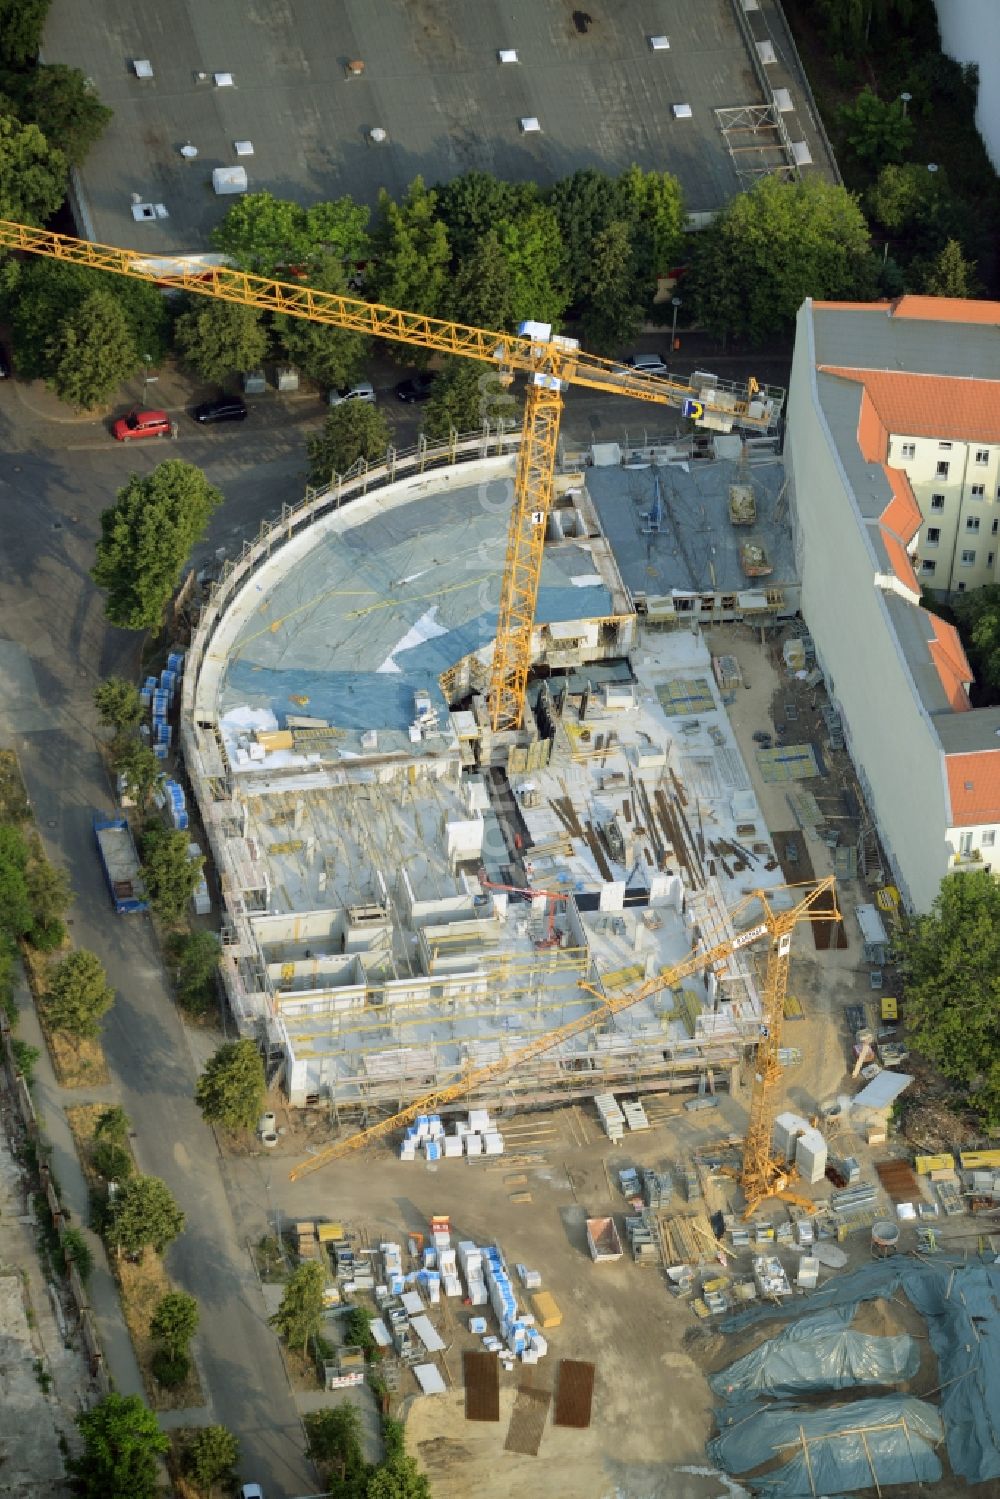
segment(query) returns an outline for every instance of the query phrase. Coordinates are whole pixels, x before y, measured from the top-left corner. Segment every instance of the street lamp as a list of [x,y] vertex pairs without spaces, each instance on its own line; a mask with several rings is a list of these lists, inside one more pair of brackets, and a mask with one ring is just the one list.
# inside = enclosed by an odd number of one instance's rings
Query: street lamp
[[904,118],[907,116],[908,103],[912,101],[912,94],[904,91],[900,94],[899,98],[903,105],[903,114]]
[[673,311],[671,338],[671,354],[674,350],[676,341],[676,331],[679,307],[682,305],[682,299],[675,295],[671,300]]
[[153,356],[149,354],[142,355],[144,367],[143,392],[143,403],[145,406],[147,389],[149,383],[157,383],[158,377],[150,375],[150,367],[153,361]]

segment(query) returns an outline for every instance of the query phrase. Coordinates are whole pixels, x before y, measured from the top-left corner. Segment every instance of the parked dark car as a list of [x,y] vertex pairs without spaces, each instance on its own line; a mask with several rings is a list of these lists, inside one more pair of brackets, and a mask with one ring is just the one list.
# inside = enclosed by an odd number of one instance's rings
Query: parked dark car
[[191,412],[195,420],[202,424],[211,424],[221,422],[246,420],[248,413],[247,408],[242,398],[238,396],[225,396],[200,404]]
[[407,403],[419,403],[428,400],[431,394],[436,377],[434,373],[428,372],[418,373],[396,385],[395,392],[398,399]]

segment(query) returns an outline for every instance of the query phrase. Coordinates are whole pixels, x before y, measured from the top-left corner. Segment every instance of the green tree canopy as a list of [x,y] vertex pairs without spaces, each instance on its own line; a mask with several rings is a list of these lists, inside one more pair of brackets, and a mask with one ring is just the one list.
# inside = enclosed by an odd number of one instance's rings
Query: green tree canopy
[[121,1183],[133,1175],[134,1163],[131,1154],[123,1145],[114,1143],[108,1140],[102,1140],[94,1145],[91,1156],[91,1163],[94,1169],[104,1181]]
[[633,249],[628,222],[616,219],[596,234],[592,243],[588,267],[580,284],[581,324],[584,342],[597,353],[612,354],[623,345],[633,341],[642,323],[643,307],[639,297],[639,288],[633,272]]
[[310,1336],[318,1330],[323,1312],[323,1292],[326,1278],[323,1266],[316,1261],[306,1261],[294,1271],[287,1282],[278,1310],[269,1321],[290,1346],[306,1350]]
[[897,99],[886,101],[879,98],[867,85],[853,102],[840,106],[839,119],[846,147],[856,159],[871,166],[878,167],[890,162],[898,162],[903,158],[912,143],[914,130],[913,122],[904,111],[903,104]]
[[145,811],[155,789],[165,777],[163,763],[157,758],[153,749],[136,736],[127,734],[119,734],[114,740],[111,751],[112,765],[118,775],[124,776],[124,785],[140,810]]
[[571,299],[570,294],[566,252],[556,214],[548,205],[539,204],[514,219],[499,220],[495,226],[496,237],[507,264],[514,324],[527,319],[559,325]]
[[[274,319],[275,332],[291,362],[310,379],[325,388],[341,388],[350,385],[357,379],[371,342],[361,334],[291,316],[280,316]],[[347,294],[347,274],[343,261],[327,255],[309,274],[306,284],[317,290]]]
[[520,418],[519,403],[509,389],[504,387],[497,371],[493,367],[474,361],[457,357],[447,361],[435,382],[425,410],[423,429],[428,437],[435,440],[448,438],[452,429],[462,434],[480,430],[485,422],[495,427],[501,419],[513,427]]
[[19,119],[37,126],[49,142],[56,143],[71,165],[79,166],[106,128],[113,115],[112,110],[102,104],[83,73],[78,69],[60,64],[40,64],[24,73],[5,73],[0,76],[0,93],[10,100]]
[[316,485],[328,484],[335,474],[347,475],[361,459],[371,464],[384,458],[391,440],[390,428],[384,414],[373,402],[349,401],[332,408],[326,418],[321,433],[307,441],[310,464],[310,482]]
[[178,998],[183,1008],[194,1015],[204,1015],[215,1001],[215,982],[221,955],[220,942],[213,932],[199,929],[189,932],[175,935],[168,944],[168,953],[175,966],[175,982]]
[[166,922],[181,919],[201,879],[204,862],[204,856],[192,857],[189,851],[189,834],[181,830],[168,828],[154,819],[143,829],[141,873],[153,908]]
[[288,279],[291,273],[331,257],[346,263],[363,260],[367,253],[368,209],[347,197],[315,204],[307,209],[263,191],[239,197],[211,235],[215,248],[243,270]]
[[111,290],[92,291],[62,322],[51,335],[46,346],[45,357],[51,373],[48,383],[62,401],[87,409],[103,404],[136,369],[140,362],[126,315]]
[[[34,256],[26,262],[7,262],[11,270],[3,297],[3,312],[11,325],[19,373],[28,378],[49,378],[53,374],[51,337],[66,319],[76,312],[83,301],[93,292],[108,293],[109,279],[107,273]],[[142,281],[119,277],[114,282],[113,298],[124,314],[138,355],[157,361],[165,354],[169,328],[169,313],[164,299],[154,286]]]
[[71,953],[54,968],[49,977],[48,992],[44,1004],[49,1023],[56,1029],[80,1038],[93,1037],[99,1034],[101,1018],[111,1009],[115,999],[115,991],[108,983],[104,968],[97,955],[83,948]]
[[363,1499],[368,1470],[362,1446],[360,1417],[355,1406],[343,1405],[337,1407],[312,1413],[305,1418],[308,1441],[307,1455],[325,1470],[330,1480],[337,1485],[335,1492],[344,1499]]
[[967,1096],[969,1104],[992,1125],[1000,1124],[1000,1033],[996,1022],[1000,1009],[1000,884],[985,870],[946,876],[930,913],[918,919],[907,935],[903,953],[908,1029],[912,1044]]
[[875,290],[874,267],[867,226],[853,195],[814,176],[802,182],[784,182],[770,175],[729,202],[708,229],[696,236],[686,286],[696,319],[716,336],[738,335],[756,342],[791,328],[804,297],[835,300],[867,300]]
[[98,1117],[95,1123],[93,1134],[94,1141],[104,1141],[124,1146],[131,1130],[131,1121],[123,1108],[119,1105],[113,1105],[104,1110]]
[[266,1091],[263,1063],[256,1043],[248,1038],[222,1044],[209,1060],[196,1086],[195,1098],[206,1120],[232,1130],[253,1128],[260,1118]]
[[239,1444],[235,1436],[220,1424],[198,1429],[187,1445],[184,1456],[184,1470],[197,1486],[209,1495],[215,1486],[227,1484],[231,1479],[239,1457]]
[[935,249],[948,237],[955,237],[963,216],[963,210],[951,191],[944,169],[931,173],[923,162],[885,164],[864,196],[865,207],[872,219],[893,235],[905,235],[914,245]]
[[20,122],[10,114],[0,114],[0,217],[29,224],[42,224],[54,214],[64,200],[69,164],[62,152],[50,144],[37,126]]
[[365,1491],[365,1499],[431,1499],[431,1491],[428,1478],[421,1473],[415,1459],[405,1453],[396,1455],[370,1472]]
[[[438,215],[445,225],[452,254],[459,263],[472,257],[500,219],[515,219],[538,202],[538,189],[535,183],[514,184],[484,172],[473,171],[436,186]],[[482,326],[493,327],[500,324],[488,323]]]
[[180,579],[183,567],[195,543],[200,539],[215,508],[222,503],[222,496],[208,481],[200,469],[180,460],[165,460],[148,475],[134,475],[118,493],[115,505],[102,513],[96,564],[91,574],[96,584],[107,592],[106,613],[110,622],[122,628],[155,630],[160,627],[167,602]]
[[639,286],[654,291],[656,279],[673,269],[684,255],[685,219],[682,190],[677,178],[666,172],[643,170],[633,164],[621,177],[621,190],[625,212],[621,215],[629,225],[633,251],[633,273]]
[[977,296],[981,290],[975,278],[976,264],[965,257],[961,244],[955,239],[949,239],[938,254],[928,263],[920,268],[920,289],[925,295],[966,299]]
[[194,1296],[181,1292],[168,1292],[159,1301],[150,1322],[150,1334],[164,1349],[170,1357],[177,1358],[187,1353],[188,1346],[197,1331],[199,1320],[198,1304]]
[[9,937],[19,937],[28,932],[34,922],[27,879],[28,847],[20,830],[8,824],[0,824],[0,932]]
[[582,304],[585,298],[584,290],[594,239],[622,215],[624,192],[619,180],[593,168],[580,169],[558,181],[548,195],[548,202],[554,213],[564,249],[573,305]]
[[[373,237],[373,247],[376,258],[373,283],[376,300],[396,308],[442,316],[448,301],[451,256],[446,227],[437,212],[437,194],[427,188],[419,175],[410,184],[402,200],[397,204],[383,188],[379,196],[378,218]],[[405,358],[412,363],[413,351],[406,349]]]
[[914,14],[914,0],[816,0],[816,15],[831,50],[849,57],[856,57],[899,41],[899,27],[909,25]]
[[119,731],[134,729],[143,719],[143,710],[139,690],[134,683],[112,675],[98,684],[94,691],[94,703],[101,724]]
[[160,1431],[157,1419],[138,1396],[122,1396],[112,1392],[91,1409],[80,1413],[76,1419],[83,1442],[83,1453],[68,1464],[82,1499],[155,1499],[159,1486],[158,1458],[167,1452],[170,1440]]
[[1000,689],[1000,586],[990,585],[964,593],[956,600],[955,610],[961,634],[977,679],[995,689]]
[[[45,856],[40,841],[36,837],[32,844],[29,862],[26,871],[26,882],[33,920],[30,937],[35,944],[49,950],[58,944],[64,934],[62,918],[73,902],[72,886],[67,871],[61,866],[54,865]],[[38,941],[50,933],[57,937],[56,942]]]
[[254,370],[262,364],[268,352],[268,335],[263,325],[261,313],[254,308],[234,303],[194,296],[188,309],[178,317],[175,326],[175,342],[178,354],[185,366],[207,380],[221,382],[237,371]]
[[176,1203],[166,1183],[154,1176],[132,1175],[119,1190],[112,1205],[107,1234],[109,1243],[118,1252],[141,1257],[146,1247],[152,1247],[160,1254],[184,1229],[185,1216]]
[[449,297],[449,313],[456,321],[489,330],[506,331],[513,328],[516,320],[513,279],[508,261],[494,228],[490,228],[466,258],[459,262],[451,286]]

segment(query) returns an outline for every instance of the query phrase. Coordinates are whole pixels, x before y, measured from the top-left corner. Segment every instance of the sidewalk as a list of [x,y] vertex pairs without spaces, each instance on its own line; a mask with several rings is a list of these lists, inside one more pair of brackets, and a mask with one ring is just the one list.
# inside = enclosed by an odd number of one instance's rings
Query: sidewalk
[[118,1394],[139,1396],[145,1401],[144,1387],[121,1310],[117,1286],[108,1263],[103,1241],[89,1229],[89,1190],[76,1154],[75,1144],[63,1111],[65,1104],[117,1101],[116,1090],[109,1086],[88,1090],[65,1090],[58,1085],[28,987],[22,980],[15,993],[19,1014],[18,1037],[38,1049],[33,1096],[39,1127],[52,1148],[51,1165],[64,1206],[71,1212],[74,1224],[82,1230],[94,1257],[94,1268],[87,1288],[107,1366]]

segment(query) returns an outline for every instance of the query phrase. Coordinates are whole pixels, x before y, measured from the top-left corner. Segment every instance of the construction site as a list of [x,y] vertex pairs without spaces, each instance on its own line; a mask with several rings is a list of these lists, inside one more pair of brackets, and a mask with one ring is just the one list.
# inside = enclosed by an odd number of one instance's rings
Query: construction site
[[[207,278],[156,264],[164,284],[494,364],[506,382],[526,376],[522,432],[484,431],[357,468],[285,510],[228,566],[148,696],[159,757],[181,742],[162,806],[174,826],[203,835],[214,874],[194,898],[200,915],[219,897],[226,1005],[240,1033],[260,1044],[272,1093],[253,1148],[226,1157],[267,1310],[275,1311],[294,1265],[323,1267],[323,1337],[286,1373],[323,1401],[357,1404],[375,1457],[381,1416],[397,1414],[434,1494],[499,1498],[515,1489],[575,1499],[912,1492],[993,1494],[1000,1479],[1000,1151],[934,1097],[934,1081],[909,1062],[896,947],[902,912],[799,604],[778,443],[784,391],[695,374],[658,379],[588,355],[543,323],[495,334],[219,268]],[[673,433],[570,451],[558,439],[564,391],[577,384],[681,413]],[[149,279],[142,256],[5,223],[7,244]],[[344,1310],[363,1313],[368,1350],[347,1341]]]

